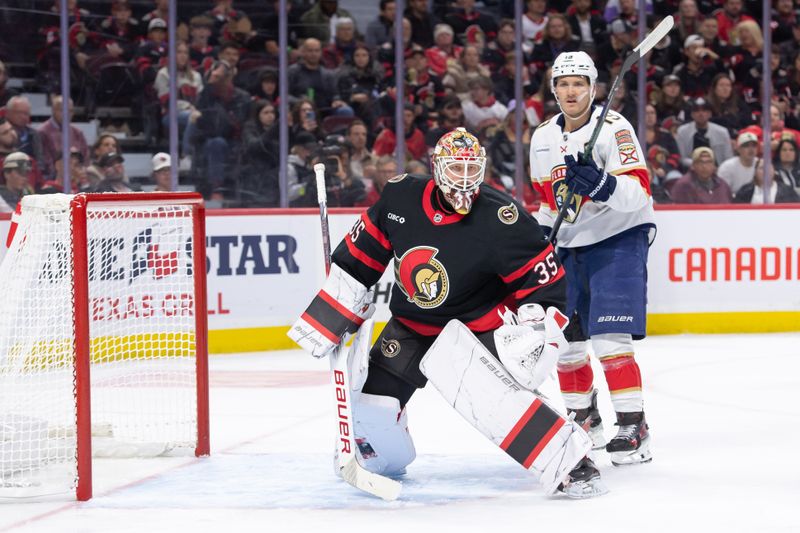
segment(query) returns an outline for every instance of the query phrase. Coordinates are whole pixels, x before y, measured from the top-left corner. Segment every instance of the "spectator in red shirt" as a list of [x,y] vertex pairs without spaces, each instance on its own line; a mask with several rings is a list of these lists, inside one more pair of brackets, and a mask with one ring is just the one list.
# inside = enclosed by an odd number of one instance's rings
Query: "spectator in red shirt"
[[453,44],[454,34],[453,29],[447,24],[437,24],[434,30],[434,46],[426,49],[425,54],[428,60],[428,66],[434,73],[440,77],[444,75],[447,69],[448,61],[453,61],[459,59],[463,50],[462,47]]
[[[408,158],[426,161],[428,152],[423,133],[415,126],[415,114],[413,105],[405,105],[403,117],[404,121],[406,154]],[[389,120],[389,126],[383,130],[377,137],[373,146],[373,151],[376,156],[390,155],[394,155],[396,146],[396,139],[394,127],[394,120]]]
[[[771,147],[773,154],[776,151],[780,140],[786,138],[794,140],[797,145],[800,146],[800,131],[785,127],[784,114],[781,108],[774,102],[770,107]],[[763,142],[763,131],[760,125],[754,124],[740,130],[740,133],[745,132],[753,132],[758,138],[759,142]]]
[[754,21],[752,17],[743,13],[744,4],[743,0],[725,0],[722,9],[717,11],[714,16],[718,20],[719,26],[718,34],[720,38],[735,45],[739,44],[736,35],[732,35],[734,28],[741,22],[747,20]]
[[693,151],[691,157],[692,163],[689,172],[677,180],[671,188],[671,197],[676,203],[699,204],[727,204],[732,202],[732,193],[727,183],[716,174],[716,166],[714,153],[709,147],[699,147]]
[[365,180],[366,190],[366,197],[355,205],[359,207],[368,207],[373,205],[379,198],[385,185],[391,178],[396,177],[399,173],[396,158],[387,155],[379,158],[376,164],[376,172],[373,178],[369,180]]

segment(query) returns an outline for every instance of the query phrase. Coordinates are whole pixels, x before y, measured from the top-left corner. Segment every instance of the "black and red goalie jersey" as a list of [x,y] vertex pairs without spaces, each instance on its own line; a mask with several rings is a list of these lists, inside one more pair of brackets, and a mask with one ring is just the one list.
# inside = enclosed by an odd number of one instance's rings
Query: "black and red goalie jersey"
[[523,303],[538,303],[544,307],[554,306],[563,311],[565,306],[564,270],[535,219],[510,197],[486,185],[481,185],[472,210],[466,215],[454,213],[431,177],[401,174],[387,183],[378,202],[362,215],[333,253],[333,262],[367,288],[378,281],[389,262],[393,261],[395,280],[390,305],[392,316],[419,335],[437,335],[449,320],[458,319],[475,332],[489,331],[503,325],[498,312],[507,307],[514,309]]

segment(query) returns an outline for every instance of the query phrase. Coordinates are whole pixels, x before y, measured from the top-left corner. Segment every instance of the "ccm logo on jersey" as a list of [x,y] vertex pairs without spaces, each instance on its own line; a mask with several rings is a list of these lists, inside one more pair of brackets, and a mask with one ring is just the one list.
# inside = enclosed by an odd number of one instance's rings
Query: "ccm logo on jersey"
[[598,317],[597,321],[598,323],[607,322],[633,322],[633,316],[613,316],[607,315]]
[[387,216],[388,219],[391,220],[395,221],[401,224],[404,224],[405,220],[405,218],[403,217],[390,212]]

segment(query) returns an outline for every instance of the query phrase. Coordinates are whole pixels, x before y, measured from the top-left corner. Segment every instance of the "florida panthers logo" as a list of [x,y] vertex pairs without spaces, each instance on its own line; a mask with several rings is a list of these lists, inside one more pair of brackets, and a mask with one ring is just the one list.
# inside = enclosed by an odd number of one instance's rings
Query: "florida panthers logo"
[[436,308],[446,299],[449,289],[449,281],[447,272],[439,261],[435,259],[438,249],[424,246],[410,249],[400,258],[395,257],[395,272],[399,287],[411,302],[422,308]]
[[[568,192],[568,188],[565,180],[566,172],[566,165],[560,165],[552,169],[551,174],[551,183],[557,211],[560,210],[567,198]],[[584,198],[578,194],[573,196],[564,218],[566,222],[574,222],[577,216]]]

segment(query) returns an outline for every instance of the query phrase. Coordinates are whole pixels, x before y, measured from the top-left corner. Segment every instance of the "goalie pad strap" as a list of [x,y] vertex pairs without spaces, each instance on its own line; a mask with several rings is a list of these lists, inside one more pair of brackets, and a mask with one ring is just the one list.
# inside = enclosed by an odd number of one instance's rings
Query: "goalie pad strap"
[[305,320],[332,342],[337,343],[342,335],[347,332],[351,333],[356,331],[364,321],[323,290],[321,289],[301,317]]
[[530,467],[541,452],[545,445],[551,440],[553,436],[564,424],[564,420],[558,417],[554,411],[545,408],[541,409],[542,403],[537,397],[500,445],[503,450],[526,469]]

